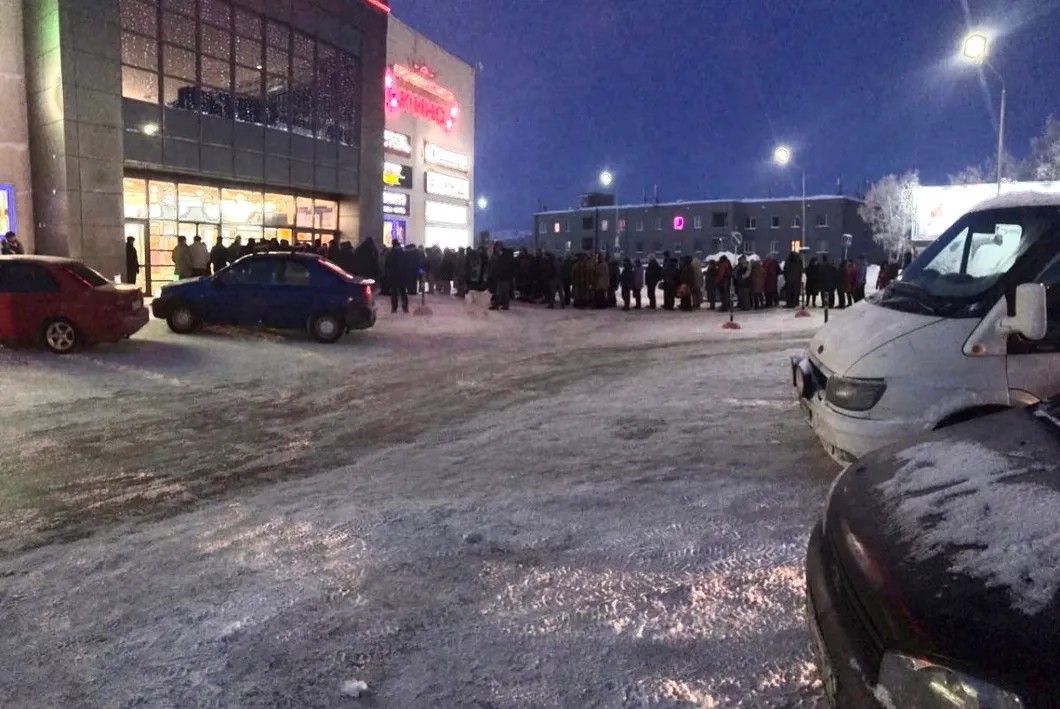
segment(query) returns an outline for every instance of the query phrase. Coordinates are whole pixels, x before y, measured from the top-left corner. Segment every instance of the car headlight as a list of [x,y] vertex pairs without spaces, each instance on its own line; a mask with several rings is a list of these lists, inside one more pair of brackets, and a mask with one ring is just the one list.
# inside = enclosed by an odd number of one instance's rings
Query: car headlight
[[826,400],[837,407],[853,411],[867,411],[873,408],[879,401],[886,390],[886,383],[880,379],[859,379],[834,376],[828,380],[826,391]]
[[1025,705],[1016,695],[985,682],[962,674],[926,660],[889,652],[884,655],[881,665],[876,694],[884,705],[898,707],[915,707],[925,709],[1022,709]]

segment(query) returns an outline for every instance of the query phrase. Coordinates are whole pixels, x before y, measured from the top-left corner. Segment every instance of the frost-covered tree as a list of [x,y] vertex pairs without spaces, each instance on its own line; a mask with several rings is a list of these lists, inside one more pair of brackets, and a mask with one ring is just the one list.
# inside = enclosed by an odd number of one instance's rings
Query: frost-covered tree
[[1060,119],[1050,115],[1047,120],[1042,135],[1032,140],[1030,153],[1026,162],[1024,172],[1028,180],[1060,180]]
[[912,227],[915,216],[915,190],[920,185],[918,173],[914,171],[899,175],[890,174],[873,184],[865,195],[863,204],[859,206],[859,215],[872,229],[874,239],[889,253],[898,254],[905,252],[910,247]]
[[[948,176],[950,184],[956,185],[992,183],[997,180],[996,159],[992,155],[978,164],[969,166],[954,174]],[[1023,165],[1005,150],[1002,157],[1002,181],[1015,181],[1023,179]]]

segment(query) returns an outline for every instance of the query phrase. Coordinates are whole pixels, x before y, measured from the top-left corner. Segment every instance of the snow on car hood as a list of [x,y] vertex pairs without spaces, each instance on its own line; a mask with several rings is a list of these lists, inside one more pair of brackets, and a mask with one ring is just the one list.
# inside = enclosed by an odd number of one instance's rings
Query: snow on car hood
[[844,317],[833,321],[821,328],[810,343],[810,353],[834,373],[843,374],[864,357],[885,344],[942,320],[944,318],[901,312],[863,301]]
[[1046,609],[1060,589],[1060,490],[1028,481],[1041,468],[1021,455],[1004,455],[979,442],[958,438],[944,438],[918,444],[893,454],[900,466],[891,477],[875,486],[888,513],[889,531],[909,545],[912,561],[945,560],[949,572],[981,580],[986,587],[1004,589],[1013,609],[1031,617]]

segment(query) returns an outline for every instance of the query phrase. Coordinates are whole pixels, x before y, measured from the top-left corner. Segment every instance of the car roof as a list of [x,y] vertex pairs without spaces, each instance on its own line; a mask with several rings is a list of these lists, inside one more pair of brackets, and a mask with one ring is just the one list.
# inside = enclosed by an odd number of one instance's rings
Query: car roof
[[75,259],[66,257],[35,255],[5,255],[0,257],[0,263],[5,262],[24,262],[55,265],[75,264],[80,262]]
[[1030,191],[1018,191],[990,198],[974,206],[969,212],[977,212],[991,209],[1048,206],[1060,206],[1060,192]]

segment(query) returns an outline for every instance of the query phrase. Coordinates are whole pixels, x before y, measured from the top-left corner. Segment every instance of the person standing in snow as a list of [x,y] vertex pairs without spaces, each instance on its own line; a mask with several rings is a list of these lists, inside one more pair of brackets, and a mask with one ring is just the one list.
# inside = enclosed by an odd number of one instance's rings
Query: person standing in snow
[[171,256],[174,267],[175,274],[178,280],[182,280],[192,276],[192,269],[190,257],[190,249],[187,243],[185,236],[179,235],[177,244],[171,252]]
[[201,237],[197,235],[193,238],[193,242],[189,248],[189,256],[191,271],[193,277],[201,277],[209,274],[209,269],[210,259],[209,252]]
[[126,242],[126,254],[125,283],[130,284],[135,284],[140,270],[138,253],[135,244],[135,238],[130,236]]
[[792,309],[796,308],[800,305],[803,273],[803,264],[801,256],[797,252],[792,251],[786,261],[784,267],[785,289],[785,308]]
[[662,274],[663,302],[663,309],[674,311],[678,282],[679,267],[676,259],[671,257],[668,251],[663,254]]
[[716,286],[720,303],[720,308],[723,312],[731,310],[732,304],[732,285],[733,275],[731,262],[725,254],[719,257],[716,279]]
[[640,310],[642,307],[642,291],[645,285],[644,278],[644,271],[643,266],[639,258],[634,260],[633,265],[633,293],[636,305],[635,309]]
[[397,313],[399,302],[403,312],[407,314],[409,310],[408,285],[410,280],[408,272],[411,268],[411,255],[406,253],[398,243],[390,251],[387,257],[385,267],[385,275],[390,289],[392,313]]
[[623,303],[622,311],[630,311],[631,299],[634,288],[634,266],[630,259],[626,258],[623,262],[621,275],[620,276],[621,295]]
[[764,276],[764,296],[765,306],[768,308],[776,307],[779,303],[779,291],[778,286],[780,267],[774,253],[770,253],[763,264]]
[[865,299],[867,278],[868,265],[866,256],[862,253],[859,257],[855,267],[855,280],[854,303],[859,302]]
[[663,270],[653,253],[649,257],[645,273],[645,284],[647,289],[648,307],[653,310],[657,309],[657,292],[658,285],[663,277]]
[[216,241],[210,252],[210,261],[213,269],[213,273],[217,273],[228,265],[229,261],[229,250],[224,246],[222,238],[219,234]]

